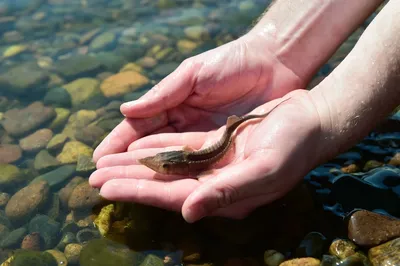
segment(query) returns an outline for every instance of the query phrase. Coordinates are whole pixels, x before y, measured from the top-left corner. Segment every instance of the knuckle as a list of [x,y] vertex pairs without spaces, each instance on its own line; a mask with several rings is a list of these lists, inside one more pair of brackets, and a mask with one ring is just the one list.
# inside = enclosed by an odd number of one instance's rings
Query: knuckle
[[217,198],[217,202],[218,208],[223,208],[229,206],[237,201],[239,194],[238,190],[235,188],[231,186],[225,186],[225,187],[218,189]]

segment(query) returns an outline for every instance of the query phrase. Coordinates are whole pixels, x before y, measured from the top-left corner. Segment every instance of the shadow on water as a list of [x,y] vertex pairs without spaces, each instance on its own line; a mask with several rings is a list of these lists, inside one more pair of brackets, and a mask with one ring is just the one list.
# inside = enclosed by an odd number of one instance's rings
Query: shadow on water
[[[244,33],[270,2],[266,0],[221,1],[157,0],[2,0],[0,6],[0,265],[7,265],[199,265],[278,265],[284,259],[296,257],[312,257],[321,259],[327,265],[337,265],[340,256],[329,253],[337,238],[347,239],[349,215],[360,209],[400,217],[400,150],[400,116],[398,112],[386,120],[361,142],[331,161],[316,168],[307,175],[302,183],[282,199],[258,209],[245,219],[238,221],[221,218],[207,218],[195,224],[186,224],[179,214],[137,204],[110,202],[100,198],[97,190],[90,187],[87,180],[95,168],[91,158],[94,149],[101,141],[122,119],[119,109],[121,102],[137,99],[173,70],[186,58],[229,42]],[[313,87],[332,71],[352,48],[371,17],[338,50],[316,75],[309,87]],[[368,264],[364,257],[352,257],[346,261]],[[383,227],[389,235],[399,223]],[[353,247],[350,242],[344,242],[346,247]],[[369,252],[365,247],[358,247],[364,252]]]

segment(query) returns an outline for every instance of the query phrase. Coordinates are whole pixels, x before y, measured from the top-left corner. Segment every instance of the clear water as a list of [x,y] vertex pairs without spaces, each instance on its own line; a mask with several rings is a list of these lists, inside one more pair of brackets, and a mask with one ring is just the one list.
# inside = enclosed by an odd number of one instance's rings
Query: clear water
[[[0,119],[4,122],[8,111],[13,108],[22,109],[37,101],[44,103],[51,111],[38,108],[15,117],[17,125],[12,127],[12,135],[8,130],[0,129],[2,147],[7,146],[7,152],[2,153],[1,173],[3,180],[0,186],[1,197],[10,197],[39,176],[52,172],[49,198],[40,209],[22,217],[17,223],[5,217],[6,204],[0,205],[0,223],[7,227],[0,230],[0,264],[21,247],[22,238],[29,234],[39,231],[41,236],[41,251],[56,249],[63,254],[65,246],[61,243],[67,233],[73,237],[65,243],[79,243],[83,245],[93,239],[101,238],[93,225],[93,217],[89,214],[98,214],[101,206],[84,205],[79,211],[71,211],[70,205],[65,206],[60,190],[74,177],[80,176],[83,181],[89,176],[91,169],[87,171],[75,171],[76,158],[68,159],[73,168],[59,170],[61,166],[55,159],[62,149],[46,146],[52,137],[62,132],[73,138],[75,133],[80,133],[78,140],[93,148],[123,118],[118,112],[119,104],[125,101],[136,99],[178,66],[184,59],[235,39],[248,30],[254,21],[270,3],[266,0],[220,0],[216,1],[202,0],[195,1],[181,0],[0,0]],[[303,214],[295,211],[297,205],[289,199],[285,204],[294,205],[289,211],[278,204],[270,206],[242,221],[228,221],[223,219],[201,222],[195,225],[185,224],[179,215],[134,204],[117,205],[123,209],[116,219],[124,225],[106,238],[115,242],[100,242],[80,259],[80,265],[139,265],[145,257],[156,265],[161,261],[147,255],[152,254],[163,260],[171,259],[173,265],[179,265],[183,261],[197,265],[209,263],[231,265],[261,265],[263,251],[274,248],[288,255],[309,230],[318,230],[331,237],[337,236],[322,226],[318,227],[308,223]],[[136,63],[135,70],[143,57],[152,58],[151,64],[139,69],[149,80],[148,84],[136,91],[110,98],[95,92],[103,79],[117,72],[129,63]],[[335,175],[330,169],[340,169],[345,162],[351,162],[353,154],[349,152],[335,163],[322,166],[309,174],[306,179],[318,197],[315,204],[323,203],[321,207],[311,208],[310,213],[325,221],[344,214],[346,206],[324,200],[324,195],[329,194],[329,185],[313,180],[322,175],[331,181]],[[373,136],[373,145],[367,141],[353,148],[356,156],[367,149],[370,158],[385,158],[399,151],[398,134]],[[330,72],[352,48],[368,22],[367,20],[319,71],[310,86],[314,85]],[[186,38],[185,29],[191,26],[199,26],[207,30],[209,37],[191,43],[183,48],[177,44]],[[98,134],[85,132],[83,128],[89,124],[87,120],[97,121],[100,128]],[[23,138],[32,133],[45,128],[49,129],[38,137],[20,142]],[[46,118],[45,112],[56,112],[57,122]],[[70,86],[75,80],[83,78],[87,80],[80,86]],[[130,253],[122,246],[117,246],[117,242],[127,244],[131,249]],[[394,171],[394,175],[398,174],[396,166],[382,171]],[[399,183],[391,186],[399,195]],[[6,181],[5,175],[11,175],[13,180]],[[74,123],[72,117],[80,112]],[[53,265],[42,262],[37,265]],[[58,260],[65,262],[65,256]],[[10,171],[19,173],[13,176]],[[15,239],[9,238],[12,232]],[[125,217],[130,221],[123,223]],[[36,253],[31,258],[40,256]],[[107,111],[101,108],[107,106]]]

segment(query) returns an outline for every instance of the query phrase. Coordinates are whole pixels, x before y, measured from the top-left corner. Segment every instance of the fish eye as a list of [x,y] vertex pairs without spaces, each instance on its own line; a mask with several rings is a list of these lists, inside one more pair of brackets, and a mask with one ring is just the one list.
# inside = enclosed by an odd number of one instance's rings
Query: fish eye
[[169,168],[169,164],[162,164],[162,167],[165,169]]

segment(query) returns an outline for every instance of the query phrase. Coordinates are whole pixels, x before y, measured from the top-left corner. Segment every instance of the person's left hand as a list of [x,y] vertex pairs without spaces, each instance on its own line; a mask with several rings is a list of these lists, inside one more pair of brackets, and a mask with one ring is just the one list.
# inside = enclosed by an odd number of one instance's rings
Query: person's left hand
[[[186,145],[198,149],[206,147],[218,140],[222,136],[225,126],[216,131],[204,132],[166,133],[151,135],[140,139],[131,144],[127,152],[103,156],[97,163],[98,170],[90,176],[90,184],[95,187],[101,187],[100,194],[107,199],[136,202],[181,212],[188,222],[193,222],[205,216],[223,216],[235,218],[240,218],[245,216],[254,209],[264,204],[271,202],[287,193],[308,171],[312,169],[321,158],[318,149],[321,139],[320,120],[309,93],[303,90],[296,90],[283,97],[293,97],[287,101],[283,103],[264,119],[257,119],[251,120],[240,126],[234,135],[234,142],[227,155],[216,165],[216,169],[206,172],[197,179],[187,178],[180,176],[166,176],[158,174],[145,166],[138,164],[136,160],[163,151],[180,149]],[[255,109],[252,113],[264,113],[279,103],[283,99],[276,99]]]

